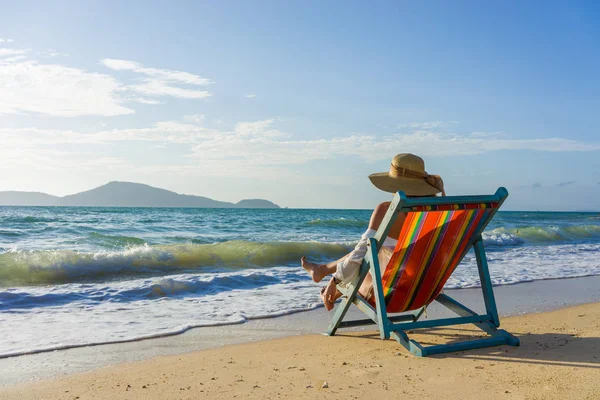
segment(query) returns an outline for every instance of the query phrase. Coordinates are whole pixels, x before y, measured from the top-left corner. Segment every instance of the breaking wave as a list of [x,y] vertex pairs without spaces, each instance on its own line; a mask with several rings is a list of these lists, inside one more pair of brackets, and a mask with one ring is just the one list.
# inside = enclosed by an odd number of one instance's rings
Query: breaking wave
[[78,252],[66,250],[42,251],[11,250],[0,255],[0,286],[36,284],[52,284],[113,279],[118,279],[126,277],[164,275],[185,272],[202,272],[202,268],[213,267],[231,269],[280,266],[298,264],[300,257],[304,255],[317,260],[338,258],[350,250],[350,245],[337,243],[297,242],[274,242],[228,241],[211,244],[200,244],[188,243],[150,246],[146,244],[132,247],[119,251]]
[[331,227],[336,228],[343,227],[362,228],[366,228],[369,222],[365,220],[358,220],[352,219],[340,218],[338,219],[329,219],[325,220],[317,219],[306,222],[307,226],[308,225],[323,227]]
[[576,225],[572,226],[551,226],[543,227],[533,226],[514,228],[506,228],[502,227],[484,232],[483,236],[485,245],[500,246],[517,246],[525,243],[538,244],[548,244],[570,242],[594,238],[600,238],[600,226],[596,225]]

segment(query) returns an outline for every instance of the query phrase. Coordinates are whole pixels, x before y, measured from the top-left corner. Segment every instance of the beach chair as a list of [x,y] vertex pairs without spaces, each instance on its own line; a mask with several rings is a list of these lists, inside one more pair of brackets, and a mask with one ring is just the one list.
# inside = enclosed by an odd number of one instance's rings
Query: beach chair
[[[391,336],[416,356],[421,356],[507,344],[519,346],[519,339],[506,331],[498,329],[500,324],[481,234],[508,195],[506,188],[499,188],[493,196],[457,196],[409,198],[401,191],[396,193],[374,238],[370,239],[369,248],[356,278],[345,287],[338,287],[343,296],[338,305],[326,334],[332,336],[339,329],[376,323],[382,340]],[[472,246],[477,262],[486,314],[478,314],[442,292],[443,286]],[[440,345],[424,346],[408,337],[407,330],[448,326],[472,323],[490,336],[488,337]],[[397,245],[386,267],[382,270],[379,265],[378,254],[389,231],[397,218],[398,213],[407,213],[399,236]],[[436,300],[458,315],[457,317],[428,320],[420,320],[426,306]],[[356,304],[370,319],[342,321],[351,304]],[[368,301],[358,293],[361,285],[368,273],[372,274],[373,294]]]

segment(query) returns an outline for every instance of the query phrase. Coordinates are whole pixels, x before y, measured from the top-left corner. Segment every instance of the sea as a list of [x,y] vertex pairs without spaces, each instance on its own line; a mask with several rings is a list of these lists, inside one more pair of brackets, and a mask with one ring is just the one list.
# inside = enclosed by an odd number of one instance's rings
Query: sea
[[[243,323],[251,319],[270,318],[320,307],[319,285],[311,281],[300,265],[301,255],[320,263],[336,259],[351,250],[367,227],[370,210],[291,209],[108,208],[94,207],[0,207],[0,358],[94,344],[122,342],[178,334],[197,327]],[[499,212],[484,234],[493,284],[506,285],[539,280],[600,275],[600,214],[565,212]],[[470,253],[449,280],[445,288],[471,288],[479,285],[474,255]]]

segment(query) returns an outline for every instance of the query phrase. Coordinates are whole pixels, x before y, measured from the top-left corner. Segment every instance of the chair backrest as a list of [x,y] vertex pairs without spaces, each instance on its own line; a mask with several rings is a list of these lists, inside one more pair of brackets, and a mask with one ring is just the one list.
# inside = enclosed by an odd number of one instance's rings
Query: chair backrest
[[473,244],[479,237],[507,195],[506,190],[502,188],[493,196],[467,196],[439,198],[422,202],[426,204],[418,204],[420,199],[409,199],[398,206],[398,212],[405,212],[406,216],[399,235],[397,245],[382,275],[382,285],[387,312],[392,313],[414,310],[433,302],[450,276]]

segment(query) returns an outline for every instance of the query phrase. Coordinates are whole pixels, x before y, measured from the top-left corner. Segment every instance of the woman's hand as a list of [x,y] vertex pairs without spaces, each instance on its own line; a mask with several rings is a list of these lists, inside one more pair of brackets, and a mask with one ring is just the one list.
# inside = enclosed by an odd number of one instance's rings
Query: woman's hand
[[337,286],[333,278],[332,278],[329,282],[324,291],[322,294],[322,299],[326,309],[329,311],[333,309],[336,298],[337,290]]

